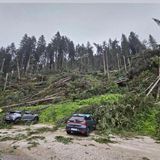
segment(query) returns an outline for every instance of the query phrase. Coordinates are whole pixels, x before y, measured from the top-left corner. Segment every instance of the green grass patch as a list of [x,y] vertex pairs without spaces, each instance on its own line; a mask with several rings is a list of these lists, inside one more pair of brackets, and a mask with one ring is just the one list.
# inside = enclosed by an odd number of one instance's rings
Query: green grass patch
[[57,142],[60,142],[64,144],[67,144],[72,142],[72,138],[60,136],[56,136],[55,138]]
[[99,143],[106,143],[104,144],[111,143],[115,143],[115,141],[113,141],[108,137],[98,137],[100,138],[96,138],[92,139]]
[[75,113],[76,110],[81,108],[85,106],[96,105],[100,105],[105,103],[109,103],[111,104],[117,102],[122,96],[123,95],[115,94],[105,94],[107,95],[96,96],[88,99],[76,101],[74,102],[67,102],[54,105],[52,105],[41,113],[40,116],[40,122],[45,123],[54,123],[60,120],[70,116],[74,113]]
[[159,108],[158,110],[155,106],[154,108],[150,108],[148,112],[144,112],[144,113],[138,115],[136,119],[137,119],[137,120],[135,124],[135,131],[139,133],[142,133],[144,135],[150,135],[154,136],[155,135],[156,125],[157,127],[156,120],[156,115],[158,114],[159,110]]

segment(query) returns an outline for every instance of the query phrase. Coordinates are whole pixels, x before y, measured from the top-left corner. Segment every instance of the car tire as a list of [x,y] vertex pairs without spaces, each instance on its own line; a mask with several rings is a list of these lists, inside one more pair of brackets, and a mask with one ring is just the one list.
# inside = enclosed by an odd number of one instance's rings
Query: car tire
[[89,128],[87,128],[85,134],[85,136],[89,136],[89,130],[90,132]]
[[36,117],[33,119],[33,124],[34,124],[38,123],[39,119],[40,118]]
[[21,118],[17,118],[14,120],[14,124],[18,124],[16,123],[20,122]]
[[71,131],[67,131],[66,130],[67,134],[71,134]]
[[96,125],[94,125],[93,128],[93,130],[96,130]]

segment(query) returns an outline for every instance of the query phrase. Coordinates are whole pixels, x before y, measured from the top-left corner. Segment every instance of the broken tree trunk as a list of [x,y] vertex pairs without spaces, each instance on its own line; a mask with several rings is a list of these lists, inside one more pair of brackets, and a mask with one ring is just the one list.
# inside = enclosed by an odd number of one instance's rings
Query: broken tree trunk
[[9,74],[7,72],[6,75],[4,86],[4,89],[3,90],[5,91],[7,85],[8,77]]
[[155,87],[156,87],[160,80],[160,77],[158,77],[158,78],[155,83],[154,83],[150,89],[147,94],[148,97],[149,95]]
[[17,62],[17,75],[19,81],[20,79],[20,69],[18,61],[18,59],[16,60]]
[[4,65],[5,61],[5,59],[4,57],[2,63],[1,68],[1,72],[3,72]]
[[157,80],[158,76],[155,81],[150,84],[149,86],[144,92],[148,91]]
[[61,99],[61,97],[51,97],[49,98],[45,98],[32,101],[28,102],[21,103],[17,104],[10,105],[1,107],[2,110],[6,110],[11,109],[17,107],[27,107],[36,105],[40,104],[53,103],[59,102]]
[[128,59],[129,69],[131,69],[131,62],[129,58]]
[[106,51],[106,62],[107,74],[107,78],[110,79],[109,68],[108,59],[108,55]]
[[107,74],[106,67],[105,54],[105,52],[102,53],[103,57],[101,58],[103,58],[103,62],[104,74],[105,76]]
[[125,71],[127,74],[127,69],[126,60],[125,56],[123,54],[123,59]]
[[116,57],[117,55],[117,61],[118,71],[120,71],[120,65],[119,56],[117,52]]

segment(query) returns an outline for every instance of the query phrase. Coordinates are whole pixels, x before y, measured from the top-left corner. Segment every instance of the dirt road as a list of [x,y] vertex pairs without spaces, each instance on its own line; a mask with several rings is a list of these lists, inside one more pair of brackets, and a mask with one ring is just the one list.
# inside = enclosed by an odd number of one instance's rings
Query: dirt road
[[[88,137],[68,135],[65,133],[64,129],[60,129],[56,131],[52,131],[52,126],[40,125],[34,125],[29,127],[25,126],[16,126],[12,129],[6,129],[0,130],[0,159],[3,160],[160,160],[160,144],[157,143],[152,139],[148,137],[140,137],[129,139],[120,138],[116,136],[112,137],[112,140],[117,143],[111,143],[105,144],[99,143],[94,140],[97,136],[93,133]],[[60,139],[58,142],[58,137]]]

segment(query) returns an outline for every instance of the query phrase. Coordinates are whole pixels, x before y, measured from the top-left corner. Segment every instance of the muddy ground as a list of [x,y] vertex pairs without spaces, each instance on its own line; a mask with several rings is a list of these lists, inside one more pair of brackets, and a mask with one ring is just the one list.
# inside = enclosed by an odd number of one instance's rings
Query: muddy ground
[[0,130],[0,160],[160,160],[160,144],[155,142],[156,141],[148,137],[125,138],[121,138],[117,136],[112,136],[110,143],[99,143],[94,140],[99,138],[95,133],[91,133],[89,137],[86,137],[78,135],[67,135],[64,129],[59,129],[55,131],[52,126],[46,125],[36,124],[38,125],[26,126],[15,126],[11,129],[6,129]]

